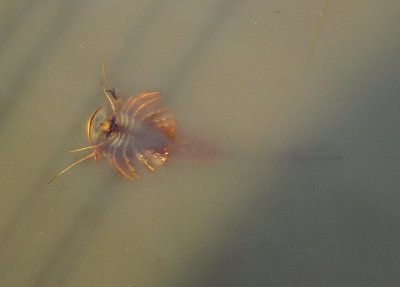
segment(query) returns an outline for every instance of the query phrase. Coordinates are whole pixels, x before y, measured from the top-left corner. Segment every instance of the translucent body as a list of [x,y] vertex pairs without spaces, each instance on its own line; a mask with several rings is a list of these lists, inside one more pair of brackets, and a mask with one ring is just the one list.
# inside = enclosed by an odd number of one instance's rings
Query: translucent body
[[49,183],[73,167],[81,162],[91,158],[99,159],[103,157],[108,158],[110,165],[114,167],[118,173],[131,180],[139,179],[138,170],[145,169],[153,171],[162,166],[167,160],[169,156],[169,150],[171,146],[175,141],[176,135],[176,123],[169,110],[160,106],[161,97],[158,92],[143,93],[124,100],[113,90],[103,90],[109,102],[108,106],[99,108],[93,113],[88,122],[87,127],[87,133],[88,139],[91,145],[86,147],[75,150],[73,152],[85,150],[89,149],[93,149],[92,153],[73,163],[59,173],[49,181]]
[[161,97],[158,92],[144,93],[134,97],[131,97],[124,101],[112,90],[106,91],[110,104],[108,107],[99,109],[93,114],[88,123],[88,136],[89,140],[94,147],[93,153],[95,158],[107,157],[110,163],[119,173],[128,178],[133,180],[139,177],[137,170],[145,168],[153,171],[161,166],[167,161],[169,154],[169,148],[176,136],[176,123],[169,110],[160,106]]

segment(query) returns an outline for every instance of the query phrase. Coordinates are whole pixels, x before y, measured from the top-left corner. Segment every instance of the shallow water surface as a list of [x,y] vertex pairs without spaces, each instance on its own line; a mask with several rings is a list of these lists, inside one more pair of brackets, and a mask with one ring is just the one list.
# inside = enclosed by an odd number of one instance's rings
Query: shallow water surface
[[[396,286],[400,279],[397,270],[400,263],[399,158],[399,52],[398,15],[400,3],[388,0],[378,1],[226,1],[87,1],[79,5],[70,1],[19,0],[2,6],[0,20],[0,157],[1,161],[0,224],[0,286],[355,286]],[[95,109],[106,102],[101,90],[101,56],[105,57],[110,83],[126,97],[145,91],[161,91],[166,105],[172,109],[181,130],[219,146],[220,154],[210,161],[174,158],[160,171],[144,174],[141,181],[131,182],[119,177],[106,161],[85,161],[49,185],[47,181],[60,170],[86,153],[71,155],[68,151],[88,144],[85,135],[86,120]]]

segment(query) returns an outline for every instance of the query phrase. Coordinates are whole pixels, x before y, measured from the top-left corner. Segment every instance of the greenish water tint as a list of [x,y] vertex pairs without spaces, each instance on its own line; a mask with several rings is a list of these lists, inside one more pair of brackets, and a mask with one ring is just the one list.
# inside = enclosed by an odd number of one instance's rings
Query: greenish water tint
[[[398,2],[394,1],[296,1],[150,1],[84,2],[18,0],[0,6],[0,166],[0,286],[326,286],[395,286],[398,282],[400,223],[398,174],[399,170],[399,64]],[[142,181],[132,183],[117,176],[106,160],[84,162],[48,186],[47,181],[76,157],[66,151],[86,145],[85,124],[91,113],[105,101],[100,84],[102,55],[106,56],[110,83],[127,97],[143,91],[160,91],[180,124],[179,128],[222,147],[222,154],[214,160],[200,163],[192,159],[173,159],[160,172],[144,174]]]

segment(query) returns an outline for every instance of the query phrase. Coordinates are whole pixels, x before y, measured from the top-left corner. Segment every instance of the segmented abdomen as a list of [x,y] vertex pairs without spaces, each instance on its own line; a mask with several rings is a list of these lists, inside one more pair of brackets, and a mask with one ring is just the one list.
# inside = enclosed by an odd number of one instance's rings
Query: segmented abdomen
[[176,123],[169,110],[160,106],[161,96],[157,91],[150,93],[144,93],[135,97],[131,97],[120,105],[116,119],[117,130],[108,140],[108,145],[103,152],[108,158],[110,163],[119,173],[128,178],[133,180],[139,178],[138,170],[143,169],[148,169],[152,171],[160,167],[167,161],[169,154],[169,147],[174,140],[176,135]]

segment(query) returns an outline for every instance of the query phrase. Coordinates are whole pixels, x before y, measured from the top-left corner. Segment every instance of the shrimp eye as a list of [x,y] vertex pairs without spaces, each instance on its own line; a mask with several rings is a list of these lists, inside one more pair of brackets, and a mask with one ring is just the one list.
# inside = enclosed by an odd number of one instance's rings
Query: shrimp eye
[[100,122],[99,125],[100,129],[104,132],[106,133],[110,132],[111,127],[111,123],[108,119],[107,121]]

